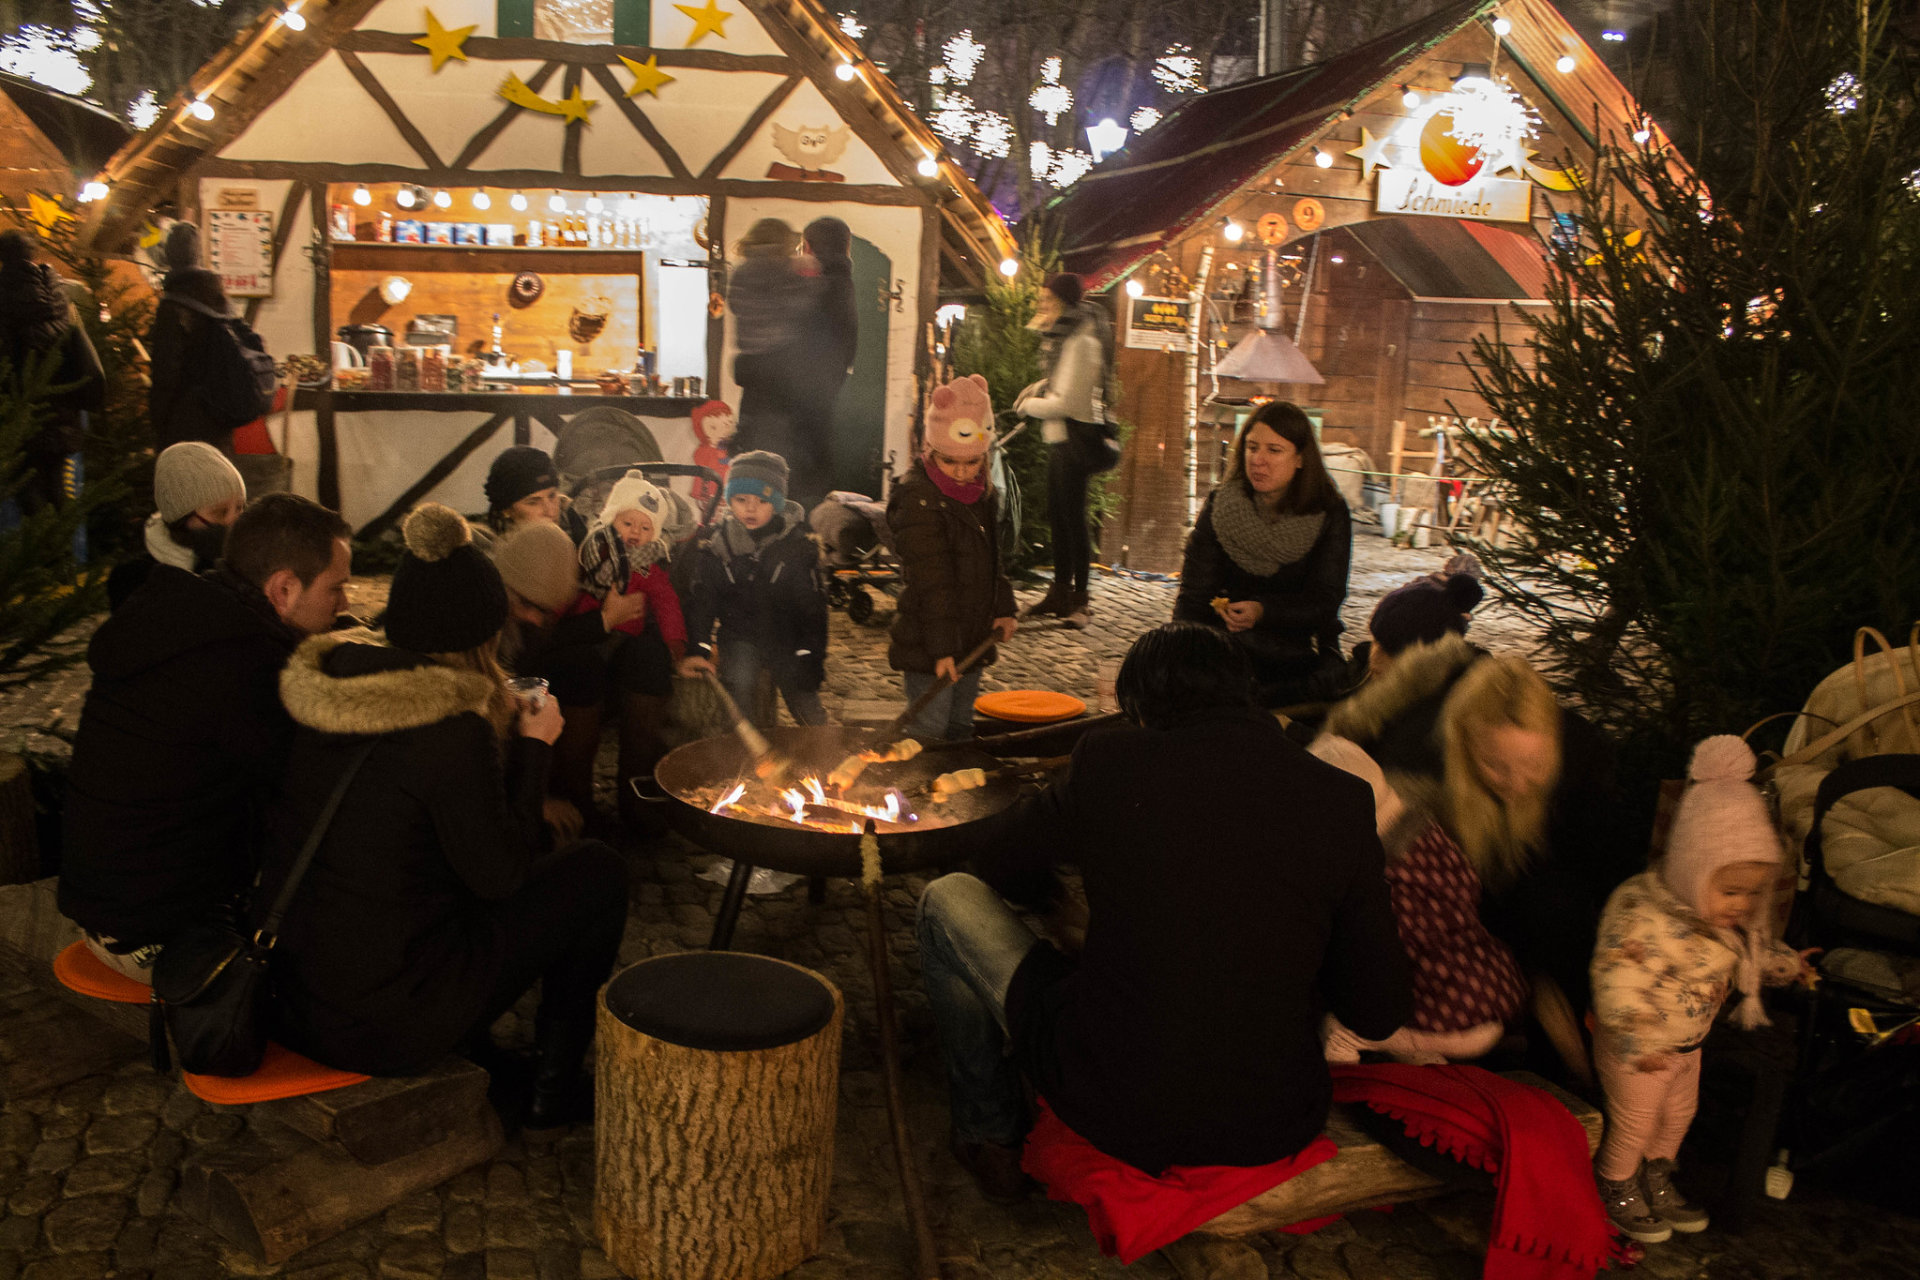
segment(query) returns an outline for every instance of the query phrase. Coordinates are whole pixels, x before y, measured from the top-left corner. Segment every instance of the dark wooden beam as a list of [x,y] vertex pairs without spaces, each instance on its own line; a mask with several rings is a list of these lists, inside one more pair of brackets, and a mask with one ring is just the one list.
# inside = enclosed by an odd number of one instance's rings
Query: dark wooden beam
[[[424,135],[408,118],[385,88],[359,58],[350,50],[340,50],[337,55],[363,89],[372,97],[390,119],[407,143],[419,156],[428,170],[437,171],[444,167]],[[314,122],[324,127],[324,122]]]
[[[783,55],[741,55],[706,49],[672,49],[598,44],[586,45],[527,38],[507,38],[472,36],[461,47],[472,62],[549,60],[572,65],[618,67],[622,54],[640,62],[657,56],[660,68],[683,68],[731,71],[789,72],[794,68]],[[412,43],[410,34],[356,30],[339,39],[336,46],[342,50],[426,56],[427,50]]]
[[[467,170],[486,149],[524,109],[514,104],[508,104],[485,126],[470,139],[453,163],[453,170]],[[558,61],[549,61],[526,82],[528,88],[538,93],[561,65]]]
[[[330,243],[322,229],[318,250],[312,255],[312,304],[315,346],[314,351],[323,358],[330,358],[332,334],[330,287]],[[328,186],[323,183],[314,183],[310,185],[311,218],[315,228],[324,228],[328,202]],[[337,499],[337,474],[334,480]],[[331,422],[329,418],[329,436],[331,432]]]
[[689,179],[693,176],[675,150],[636,103],[618,83],[609,67],[596,65],[588,69],[596,81],[610,95],[616,106],[634,128],[661,157],[668,167],[672,176],[679,179]]
[[864,94],[865,89],[839,80],[829,59],[819,52],[783,11],[774,13],[775,5],[764,5],[755,8],[763,28],[786,53],[799,71],[809,76],[848,126],[872,149],[879,160],[902,184],[912,187],[927,181],[917,176],[918,155],[908,155],[908,146],[901,138],[889,132]]
[[499,412],[489,417],[413,483],[384,511],[357,531],[355,536],[361,538],[376,537],[404,517],[417,503],[455,471],[511,418],[511,412]]
[[[715,195],[710,199],[707,221],[710,301],[713,294],[725,298],[727,278],[727,196]],[[707,377],[705,385],[711,397],[721,398],[723,391],[723,366],[726,314],[713,315],[710,306],[707,324]]]
[[[581,151],[583,131],[589,126],[585,119],[571,119],[565,124],[561,169],[570,178],[578,178],[581,172]],[[563,101],[571,97],[582,85],[582,67],[577,64],[570,64],[565,67],[560,97]]]
[[693,196],[729,195],[747,198],[776,198],[812,202],[843,202],[924,208],[934,202],[933,193],[918,188],[860,184],[711,179],[609,174],[571,176],[552,170],[447,170],[431,173],[401,165],[209,160],[197,172],[215,178],[292,179],[316,183],[398,182],[502,188],[562,188],[570,190]]
[[[293,182],[278,212],[271,255],[271,267],[276,283],[279,278],[280,264],[301,199],[308,193],[305,183]],[[246,322],[250,327],[256,323],[259,311],[266,298],[248,298],[244,316]]]
[[767,97],[752,114],[744,126],[704,168],[700,176],[705,179],[717,179],[755,134],[803,82],[804,77],[796,74],[790,76]]

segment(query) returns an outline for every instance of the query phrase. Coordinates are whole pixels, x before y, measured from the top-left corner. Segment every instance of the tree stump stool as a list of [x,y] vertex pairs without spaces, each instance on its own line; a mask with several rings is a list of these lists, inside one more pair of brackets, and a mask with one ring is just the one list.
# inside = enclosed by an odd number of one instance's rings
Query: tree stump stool
[[637,1280],[769,1280],[801,1264],[819,1248],[828,1207],[837,1103],[843,999],[833,984],[812,971],[771,958],[736,952],[700,952],[662,956],[636,964],[613,978],[601,995],[598,1018],[595,1233],[613,1265]]

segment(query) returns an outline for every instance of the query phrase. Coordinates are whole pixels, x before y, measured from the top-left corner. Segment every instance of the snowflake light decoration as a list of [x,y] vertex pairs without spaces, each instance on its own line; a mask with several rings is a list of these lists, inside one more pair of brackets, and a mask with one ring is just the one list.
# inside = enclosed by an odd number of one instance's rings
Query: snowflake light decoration
[[[20,75],[54,90],[76,96],[84,93],[92,84],[92,77],[78,58],[79,41],[48,26],[22,25],[0,40],[0,70]],[[98,44],[98,33],[94,31],[94,45]]]
[[1088,152],[1069,148],[1053,151],[1047,173],[1047,180],[1055,187],[1064,188],[1071,185],[1093,167],[1093,158]]
[[1916,198],[1920,198],[1920,168],[1916,168],[1901,180],[1908,193]]
[[851,12],[839,14],[838,25],[842,33],[855,40],[863,38],[868,28]]
[[1465,147],[1479,148],[1491,157],[1516,157],[1524,155],[1523,143],[1537,135],[1540,122],[1538,114],[1503,78],[1496,80],[1471,75],[1456,82],[1451,95],[1444,99],[1444,109],[1454,120],[1448,135]]
[[155,91],[149,89],[127,106],[127,118],[135,130],[144,131],[152,125],[159,115],[160,107]]
[[1056,124],[1059,117],[1072,109],[1073,95],[1067,87],[1059,83],[1063,61],[1058,57],[1050,57],[1042,65],[1042,83],[1033,90],[1029,98],[1029,104],[1036,111],[1047,116],[1049,125]]
[[1829,109],[1836,114],[1845,115],[1858,108],[1860,102],[1861,84],[1852,73],[1842,71],[1824,88],[1824,96]]
[[931,124],[937,134],[952,141],[964,141],[972,135],[975,126],[972,100],[965,95],[948,93],[942,96],[940,108],[933,115]]
[[1163,119],[1163,114],[1155,108],[1148,106],[1144,106],[1134,111],[1129,118],[1130,127],[1137,133],[1143,132],[1151,128]]
[[1201,62],[1193,53],[1191,46],[1176,43],[1155,61],[1152,75],[1161,88],[1170,93],[1201,93],[1206,91],[1206,84],[1200,79]]
[[1047,174],[1051,166],[1052,149],[1045,142],[1035,141],[1029,145],[1029,171],[1036,178],[1043,177]]
[[1011,122],[1004,116],[992,111],[981,111],[975,114],[971,146],[978,154],[990,158],[1006,158],[1010,153],[1013,133]]
[[956,83],[967,84],[972,80],[976,70],[986,51],[986,47],[974,39],[971,30],[963,30],[946,41],[943,47],[943,60],[945,68]]

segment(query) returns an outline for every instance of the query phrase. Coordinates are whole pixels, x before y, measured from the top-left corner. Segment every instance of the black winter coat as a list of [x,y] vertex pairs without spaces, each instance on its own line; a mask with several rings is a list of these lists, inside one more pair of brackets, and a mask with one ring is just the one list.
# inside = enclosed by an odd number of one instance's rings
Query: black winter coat
[[218,297],[217,278],[196,269],[168,274],[146,343],[150,359],[149,423],[159,450],[185,440],[200,440],[222,448],[230,447],[234,430],[261,416],[260,398],[247,373],[236,365],[235,344],[258,351],[265,348],[259,336],[237,315],[221,321],[186,307],[167,295],[191,286],[201,275],[211,278],[212,286],[201,280],[191,295],[203,303],[208,290]]
[[281,778],[294,729],[278,697],[280,671],[299,640],[252,585],[225,577],[200,578],[172,566],[154,565],[145,580],[97,630],[87,650],[93,679],[83,707],[70,770],[59,908],[82,927],[132,946],[160,943],[204,919],[250,884],[258,865],[266,800]]
[[420,1071],[456,1047],[479,1019],[498,978],[509,935],[501,904],[521,887],[550,840],[540,814],[550,755],[546,744],[516,735],[504,748],[483,714],[490,688],[487,678],[381,645],[373,633],[362,631],[317,636],[297,650],[283,682],[283,696],[299,730],[285,775],[262,875],[262,901],[275,893],[352,754],[374,734],[379,742],[348,791],[285,920],[271,962],[281,1038],[288,1046],[336,1068],[391,1075]]
[[[931,673],[940,657],[962,658],[991,633],[994,618],[1015,616],[1016,606],[1011,584],[1003,568],[998,529],[999,496],[991,490],[970,506],[947,497],[918,465],[897,482],[889,499],[886,516],[905,582],[890,635],[889,664],[895,670]],[[995,662],[998,652],[990,647],[981,666]]]
[[1304,558],[1261,578],[1241,568],[1222,546],[1212,522],[1214,498],[1209,494],[1186,545],[1174,613],[1174,619],[1224,628],[1224,622],[1210,602],[1221,595],[1236,601],[1258,601],[1264,609],[1260,620],[1245,636],[1255,662],[1299,663],[1320,656],[1337,655],[1342,628],[1338,613],[1347,593],[1352,544],[1351,517],[1343,501],[1328,513],[1319,536]]
[[1391,909],[1369,787],[1291,743],[1272,716],[1223,709],[1162,732],[1130,727],[1091,732],[1080,740],[1065,779],[1001,814],[966,827],[975,868],[991,886],[1019,898],[1036,870],[1072,862],[1083,875],[1090,913],[1084,949],[1076,964],[1042,943],[1014,975],[1006,1003],[1016,1059],[1061,1119],[1102,1151],[1154,1174],[1170,1164],[1260,1165],[1299,1151],[1324,1128],[1332,1090],[1317,1028],[1327,1009],[1364,1037],[1383,1039],[1412,1015],[1410,975]]
[[43,426],[27,444],[27,451],[39,467],[79,450],[83,442],[81,413],[98,412],[105,403],[105,378],[99,357],[52,267],[43,263],[28,263],[0,273],[0,364],[16,379],[32,359],[53,359],[48,385],[60,389],[50,398]]
[[753,645],[778,682],[797,677],[816,690],[823,681],[827,634],[827,608],[820,570],[820,553],[799,503],[788,501],[780,518],[783,526],[745,554],[732,550],[746,530],[730,519],[701,539],[692,557],[688,589],[681,594],[688,631],[688,654],[710,657],[714,623],[718,621],[720,649],[735,641]]

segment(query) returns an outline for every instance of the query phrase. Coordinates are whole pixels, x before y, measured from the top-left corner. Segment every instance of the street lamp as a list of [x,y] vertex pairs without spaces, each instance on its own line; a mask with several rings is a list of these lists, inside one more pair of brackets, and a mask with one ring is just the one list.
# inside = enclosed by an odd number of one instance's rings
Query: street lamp
[[1104,157],[1120,150],[1128,140],[1129,130],[1111,118],[1104,118],[1098,124],[1087,127],[1085,131],[1095,164],[1099,163]]

